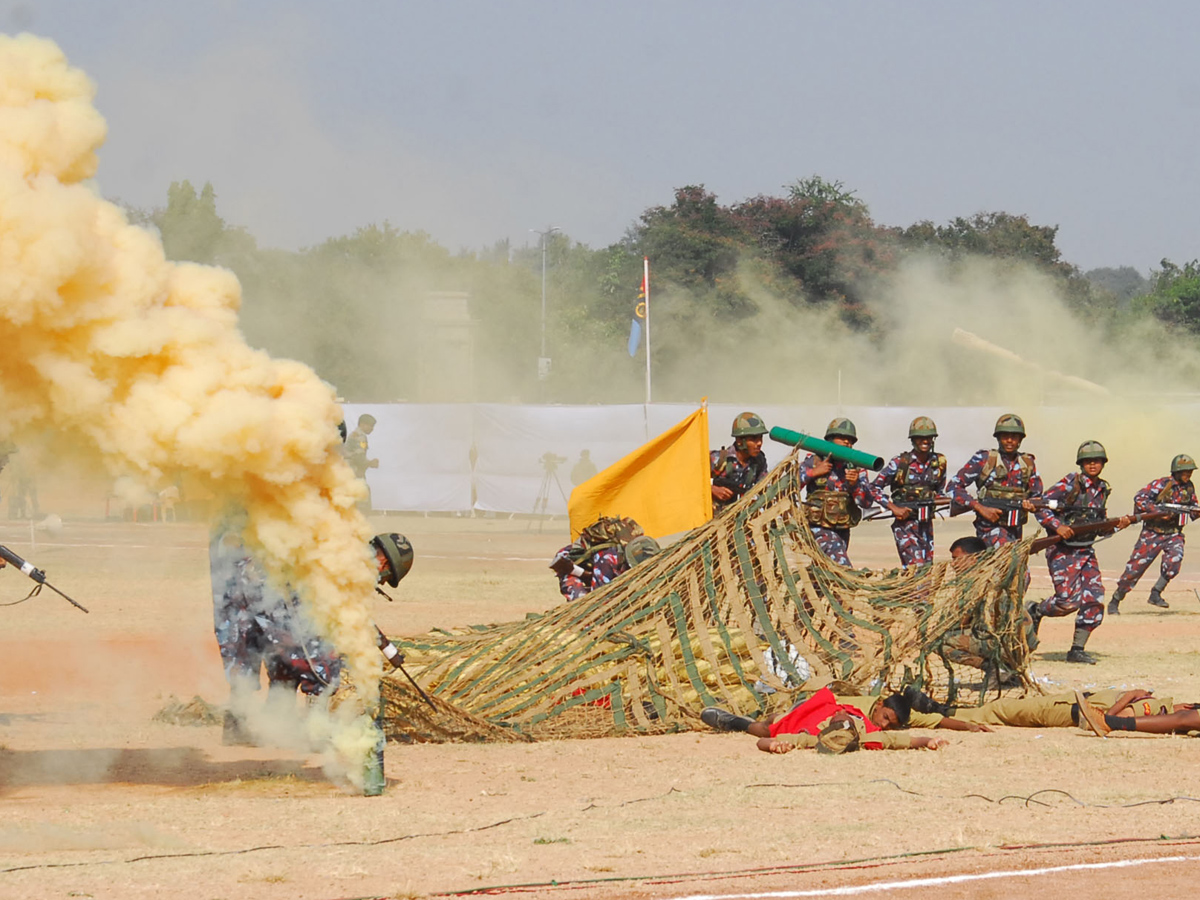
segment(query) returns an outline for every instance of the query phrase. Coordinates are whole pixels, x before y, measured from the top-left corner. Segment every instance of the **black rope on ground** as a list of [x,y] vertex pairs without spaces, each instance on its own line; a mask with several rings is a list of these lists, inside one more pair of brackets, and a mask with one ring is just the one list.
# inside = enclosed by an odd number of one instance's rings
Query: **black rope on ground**
[[0,869],[0,874],[31,870],[126,864],[152,860],[239,855],[269,850],[286,850],[317,849],[352,846],[376,846],[425,837],[437,837],[480,832],[518,821],[537,818],[546,814],[540,811],[531,815],[514,817],[474,828],[461,829],[439,832],[409,834],[375,840],[361,841],[352,840],[288,845],[264,845],[233,850],[200,851],[168,854],[143,855],[126,859],[89,861],[69,863],[48,863]]
[[891,779],[879,778],[861,782],[842,781],[838,782],[793,783],[755,783],[744,785],[745,789],[766,787],[775,788],[805,788],[835,786],[856,786],[864,784],[887,784],[895,787],[898,791],[915,796],[943,799],[965,799],[976,798],[998,805],[1010,800],[1020,801],[1027,807],[1033,804],[1049,808],[1052,804],[1036,799],[1041,794],[1057,794],[1067,798],[1078,806],[1084,808],[1113,809],[1133,808],[1148,805],[1168,805],[1177,802],[1200,802],[1200,798],[1183,795],[1176,795],[1166,798],[1158,798],[1124,804],[1107,804],[1091,803],[1080,800],[1065,790],[1053,788],[1041,789],[1028,795],[1007,795],[994,799],[978,793],[970,793],[961,795],[927,794],[907,789]]

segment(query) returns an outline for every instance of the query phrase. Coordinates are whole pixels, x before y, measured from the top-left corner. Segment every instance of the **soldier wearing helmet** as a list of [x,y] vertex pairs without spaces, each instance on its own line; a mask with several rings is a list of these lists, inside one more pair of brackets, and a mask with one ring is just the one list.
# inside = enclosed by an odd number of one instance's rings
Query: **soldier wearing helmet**
[[762,449],[763,437],[768,431],[762,419],[756,413],[746,411],[738,415],[733,422],[731,433],[734,440],[732,445],[710,453],[711,491],[714,510],[717,514],[737,501],[756,483],[764,478],[768,470],[768,463]]
[[549,565],[559,579],[560,591],[568,600],[576,600],[612,581],[635,565],[644,561],[658,551],[658,543],[652,538],[647,538],[637,522],[627,517],[604,516],[583,529],[578,538],[558,551]]
[[[1009,413],[999,417],[993,430],[999,446],[994,450],[982,449],[976,452],[948,483],[947,490],[955,507],[961,510],[972,509],[977,514],[974,523],[977,536],[991,547],[999,546],[1021,538],[1028,513],[1034,509],[1033,500],[1041,496],[1043,487],[1033,454],[1019,452],[1026,433],[1023,421],[1019,416]],[[974,485],[977,497],[972,498],[967,489]]]
[[[1063,540],[1046,548],[1046,559],[1055,594],[1043,601],[1031,601],[1027,607],[1035,634],[1043,617],[1063,617],[1076,612],[1073,642],[1066,658],[1069,663],[1093,664],[1097,661],[1084,649],[1091,633],[1101,624],[1104,616],[1104,588],[1093,545],[1094,535],[1076,535],[1075,527],[1107,520],[1107,501],[1111,492],[1110,485],[1100,475],[1109,458],[1101,442],[1090,440],[1081,444],[1077,451],[1078,472],[1070,472],[1042,494],[1047,504],[1036,509],[1035,516],[1049,535],[1056,535]],[[1121,517],[1117,526],[1118,530],[1131,524],[1129,517]]]
[[[907,567],[933,563],[934,540],[932,519],[937,500],[944,493],[947,475],[947,461],[942,454],[934,452],[934,442],[937,436],[937,426],[929,416],[918,416],[910,424],[908,434],[912,447],[893,458],[874,479],[872,490],[875,502],[888,508],[894,516],[892,530],[901,565]],[[890,502],[884,494],[884,488],[890,490]]]
[[[834,562],[849,567],[848,549],[850,530],[862,520],[862,510],[869,508],[874,500],[869,481],[862,470],[842,462],[810,453],[801,464],[800,481],[806,491],[805,510],[812,533],[823,552]],[[825,433],[825,440],[847,447],[853,446],[857,441],[856,427],[850,419],[838,417],[830,422]]]
[[1196,464],[1190,455],[1180,454],[1172,458],[1169,476],[1154,479],[1134,496],[1135,513],[1150,513],[1161,510],[1164,515],[1144,520],[1141,532],[1108,606],[1108,614],[1119,614],[1119,603],[1136,584],[1157,556],[1161,555],[1160,576],[1150,591],[1148,603],[1159,608],[1169,608],[1169,604],[1162,596],[1162,592],[1180,571],[1185,549],[1184,524],[1200,515],[1192,479]]
[[370,487],[366,480],[366,471],[371,468],[379,468],[379,459],[368,459],[368,436],[373,432],[376,421],[375,417],[369,414],[361,414],[358,419],[356,429],[346,438],[343,450],[343,455],[357,478],[361,479],[367,486],[367,498],[358,503],[358,508],[365,514],[369,514],[372,510]]

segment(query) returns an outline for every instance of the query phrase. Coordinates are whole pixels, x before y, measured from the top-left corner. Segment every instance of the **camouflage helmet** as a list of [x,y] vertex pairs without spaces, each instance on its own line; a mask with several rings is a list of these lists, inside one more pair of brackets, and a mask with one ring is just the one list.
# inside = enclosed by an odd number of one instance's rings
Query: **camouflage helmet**
[[1016,434],[1022,437],[1026,437],[1026,432],[1024,423],[1020,416],[1010,413],[999,416],[994,429],[993,436],[998,437],[1002,434]]
[[630,540],[626,545],[624,550],[626,563],[631,568],[643,562],[659,552],[662,548],[653,537],[644,534]]
[[1193,458],[1187,454],[1179,454],[1172,459],[1170,471],[1172,475],[1176,474],[1183,471],[1192,471],[1196,470],[1197,466]]
[[1077,450],[1076,464],[1080,464],[1089,460],[1098,460],[1107,463],[1108,459],[1105,449],[1100,442],[1093,440],[1089,440],[1082,443]]
[[372,548],[384,555],[388,567],[386,573],[380,573],[383,580],[391,587],[396,587],[401,579],[405,577],[411,569],[414,559],[414,552],[411,544],[405,536],[397,533],[383,533],[375,536],[370,543]]
[[748,411],[739,414],[732,423],[732,437],[761,436],[769,432],[762,420],[757,414]]
[[907,435],[911,439],[921,437],[936,438],[938,434],[937,427],[932,418],[925,416],[918,416],[911,421]]
[[849,438],[852,442],[857,442],[857,434],[855,426],[853,422],[847,418],[841,417],[832,420],[827,427],[825,432],[824,439],[828,441],[835,437]]

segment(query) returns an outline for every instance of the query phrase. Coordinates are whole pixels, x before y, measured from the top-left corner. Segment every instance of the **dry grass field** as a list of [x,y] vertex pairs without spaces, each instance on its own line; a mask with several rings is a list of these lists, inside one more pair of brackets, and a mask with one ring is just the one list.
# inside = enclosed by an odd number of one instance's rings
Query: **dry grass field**
[[[1182,895],[1200,872],[1200,787],[1192,773],[1200,744],[1189,738],[1136,736],[1103,741],[1066,729],[958,734],[944,751],[772,756],[757,752],[746,735],[701,734],[513,745],[390,745],[387,754],[388,789],[382,797],[355,796],[325,777],[315,756],[292,749],[223,747],[219,728],[159,725],[151,717],[172,696],[224,702],[225,687],[213,638],[205,529],[197,524],[104,522],[101,501],[87,502],[59,497],[66,524],[56,536],[0,519],[0,540],[45,569],[54,582],[92,610],[86,616],[50,593],[0,611],[3,670],[0,692],[0,894],[4,898],[288,898],[419,897],[481,889],[535,896],[614,897],[738,896],[777,890],[779,896],[818,896],[830,889],[968,896],[1049,896],[1082,889],[1103,897],[1133,886],[1165,896]],[[418,633],[431,627],[503,621],[554,605],[560,600],[545,562],[568,537],[562,520],[539,526],[520,519],[398,516],[376,519],[377,528],[407,532],[417,550],[417,564],[391,604],[378,597],[376,617],[387,632]],[[1147,582],[1093,638],[1097,667],[1067,665],[1070,620],[1046,621],[1034,670],[1050,687],[1149,686],[1178,699],[1200,699],[1200,560],[1196,556],[1169,589],[1170,612],[1145,605]],[[851,554],[858,565],[894,564],[887,526],[869,523],[856,532]],[[1101,560],[1110,586],[1132,543],[1132,533],[1101,544]],[[0,573],[0,601],[20,600],[31,583],[11,569]],[[993,874],[1118,861],[1124,868],[1071,868],[1016,877]],[[1032,593],[1044,596],[1050,587],[1042,560],[1036,558]],[[966,531],[967,522],[942,524],[940,545]],[[884,883],[949,878],[890,888]]]

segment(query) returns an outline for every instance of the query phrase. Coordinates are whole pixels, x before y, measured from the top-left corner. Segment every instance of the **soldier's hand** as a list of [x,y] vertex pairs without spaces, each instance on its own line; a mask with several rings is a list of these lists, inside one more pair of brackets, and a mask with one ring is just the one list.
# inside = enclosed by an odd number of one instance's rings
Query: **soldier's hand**
[[1035,505],[1030,499],[1026,499],[1022,501],[1022,507],[1025,511],[1029,512],[1033,512],[1035,509]]
[[926,745],[927,749],[933,750],[937,750],[948,745],[949,743],[948,739],[939,737],[930,737]]
[[773,740],[769,752],[777,754],[785,754],[795,749],[797,745],[784,741]]
[[733,498],[733,491],[728,487],[713,485],[711,491],[714,499],[722,502],[727,501]]
[[1132,522],[1131,516],[1122,516],[1117,525],[1117,530],[1122,530],[1128,527]]
[[1057,527],[1056,530],[1056,534],[1064,540],[1070,540],[1075,534],[1074,530],[1069,526],[1064,524]]
[[909,518],[912,511],[908,508],[899,506],[893,503],[889,504],[889,509],[892,513],[897,521],[903,521]]
[[999,508],[987,506],[976,500],[972,505],[976,513],[982,518],[991,523],[995,524],[1000,520],[1001,512]]
[[967,730],[973,732],[985,732],[990,733],[994,730],[985,724],[977,723],[965,723],[969,725]]
[[856,485],[860,477],[860,470],[856,468],[849,468],[846,473],[846,481],[851,486]]
[[817,458],[812,464],[809,470],[811,475],[817,477],[825,475],[832,471],[833,466],[831,460],[827,458]]

